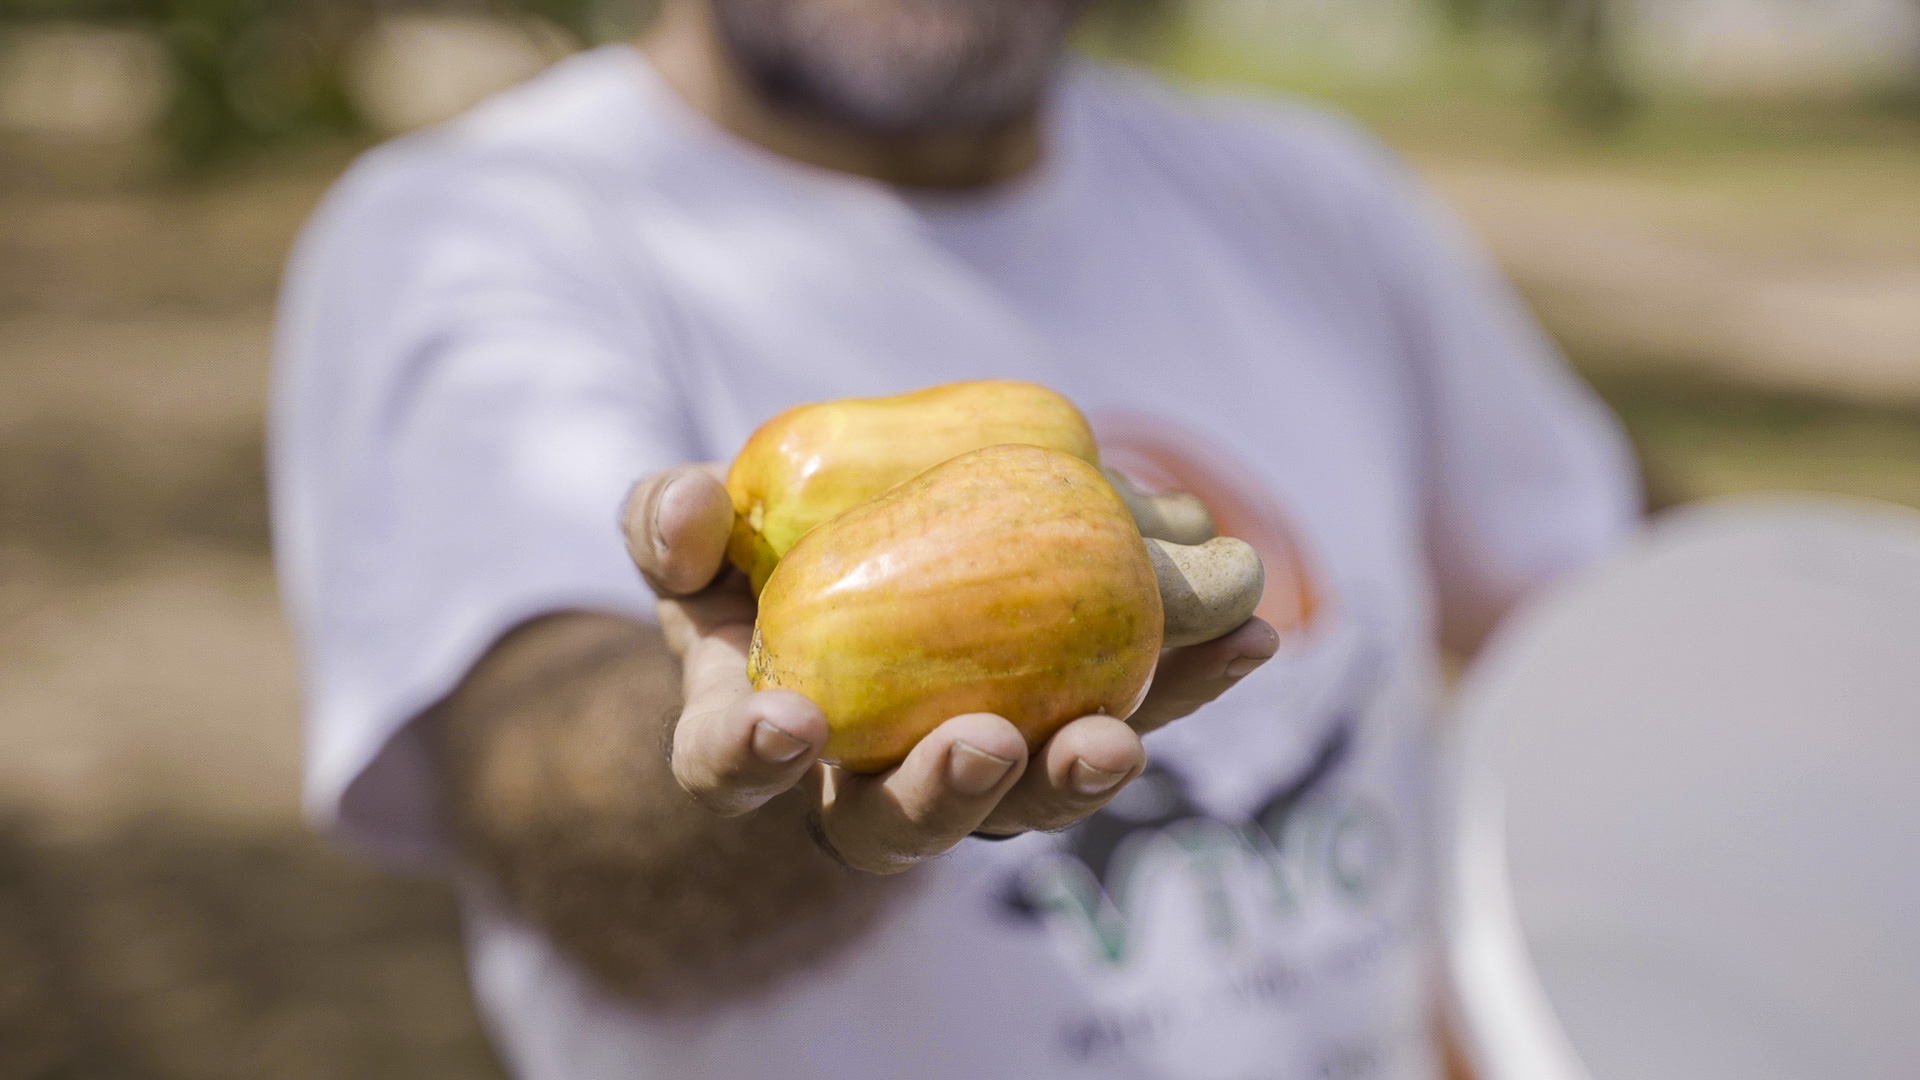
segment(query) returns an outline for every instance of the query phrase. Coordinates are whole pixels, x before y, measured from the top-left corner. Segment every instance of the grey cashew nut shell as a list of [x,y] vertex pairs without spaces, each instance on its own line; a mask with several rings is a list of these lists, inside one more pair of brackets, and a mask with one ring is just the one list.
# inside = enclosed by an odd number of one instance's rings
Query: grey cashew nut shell
[[1210,641],[1232,632],[1255,613],[1264,592],[1266,574],[1258,553],[1248,543],[1232,537],[1217,537],[1197,545],[1184,545],[1150,537],[1144,539],[1158,582],[1165,615],[1164,647],[1173,648]]
[[1139,490],[1124,475],[1107,467],[1103,472],[1128,509],[1143,536],[1183,545],[1201,545],[1218,535],[1214,518],[1200,499],[1186,492],[1171,492],[1150,495]]

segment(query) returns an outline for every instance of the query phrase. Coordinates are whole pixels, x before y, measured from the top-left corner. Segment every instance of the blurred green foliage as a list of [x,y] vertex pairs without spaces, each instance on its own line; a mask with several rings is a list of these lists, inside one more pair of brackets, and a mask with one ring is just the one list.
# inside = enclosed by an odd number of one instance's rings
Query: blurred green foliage
[[324,4],[297,0],[148,0],[154,9],[145,17],[158,27],[173,69],[173,98],[162,129],[176,156],[187,165],[205,164],[245,143],[313,130],[342,132],[353,128],[357,119],[342,86],[345,50],[369,13],[358,0],[328,0]]
[[1179,32],[1179,18],[1185,0],[1094,0],[1084,29],[1084,38],[1097,49],[1122,57],[1143,61],[1152,60],[1168,38]]
[[1437,0],[1446,22],[1455,33],[1464,36],[1494,28],[1518,29],[1546,39],[1550,53],[1547,91],[1569,121],[1588,130],[1611,131],[1631,114],[1635,103],[1620,72],[1618,49],[1619,20],[1624,16],[1619,0]]
[[[629,34],[642,25],[659,0],[0,0],[0,24],[40,20],[94,20],[152,28],[166,47],[174,90],[162,132],[173,160],[191,171],[249,148],[300,136],[350,134],[361,125],[344,84],[351,45],[376,17],[392,11],[454,12],[539,17],[587,44]],[[1616,53],[1618,0],[1429,0],[1462,40],[1491,31],[1519,35],[1538,43],[1547,62],[1535,83],[1575,131],[1615,132],[1637,105],[1619,72]],[[1095,8],[1087,37],[1100,50],[1141,60],[1163,59],[1182,37],[1184,9],[1205,0],[1092,0]]]
[[362,125],[344,85],[350,48],[378,15],[396,11],[429,11],[539,17],[587,41],[591,36],[594,0],[480,0],[457,6],[441,3],[396,4],[389,0],[8,0],[0,10],[0,24],[55,20],[100,22],[151,29],[165,48],[173,93],[160,132],[174,161],[186,171],[198,170],[249,148],[302,136],[349,134]]

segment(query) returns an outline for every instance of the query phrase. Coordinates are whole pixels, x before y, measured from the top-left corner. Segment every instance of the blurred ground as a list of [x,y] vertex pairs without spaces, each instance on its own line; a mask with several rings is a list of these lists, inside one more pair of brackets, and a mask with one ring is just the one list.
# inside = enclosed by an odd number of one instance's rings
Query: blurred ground
[[308,1077],[489,1079],[500,1075],[468,999],[452,901],[441,884],[388,877],[330,850],[297,821],[297,676],[269,565],[261,432],[273,282],[292,232],[344,157],[324,153],[187,189],[94,190],[46,179],[44,154],[0,193],[0,971],[0,1080]]
[[[288,151],[187,187],[114,181],[79,148],[0,147],[0,1077],[488,1077],[497,1075],[466,998],[451,904],[441,886],[381,876],[328,851],[297,823],[296,671],[271,582],[259,455],[273,280],[293,232],[348,152],[336,149]],[[1350,101],[1432,179],[1509,266],[1573,357],[1629,422],[1663,502],[1771,486],[1851,491],[1920,505],[1920,126],[1898,118],[1766,112],[1693,121],[1656,119],[1605,145],[1550,134],[1535,114],[1406,95]]]
[[389,880],[329,853],[289,824],[249,825],[151,811],[88,841],[47,839],[17,819],[0,826],[0,1076],[11,1078],[326,1078],[413,1077],[450,1080],[497,1075],[459,980],[460,962],[445,895],[433,884]]

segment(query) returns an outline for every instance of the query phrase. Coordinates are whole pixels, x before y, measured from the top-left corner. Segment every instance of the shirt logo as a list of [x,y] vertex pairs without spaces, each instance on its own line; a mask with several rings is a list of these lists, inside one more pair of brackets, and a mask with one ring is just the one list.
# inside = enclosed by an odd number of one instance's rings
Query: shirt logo
[[[1296,919],[1328,906],[1359,914],[1397,877],[1403,861],[1402,841],[1386,800],[1360,787],[1350,789],[1339,782],[1382,672],[1376,653],[1368,651],[1355,660],[1331,710],[1322,716],[1317,744],[1297,771],[1272,788],[1245,820],[1228,821],[1201,810],[1180,767],[1158,761],[1100,811],[1067,834],[1059,848],[1016,872],[1002,890],[1002,901],[1011,917],[1043,923],[1084,945],[1089,960],[1115,967],[1127,964],[1142,932],[1140,904],[1167,874],[1179,878],[1197,903],[1209,938],[1227,952],[1253,929],[1246,922]],[[1250,890],[1255,911],[1245,911]]]

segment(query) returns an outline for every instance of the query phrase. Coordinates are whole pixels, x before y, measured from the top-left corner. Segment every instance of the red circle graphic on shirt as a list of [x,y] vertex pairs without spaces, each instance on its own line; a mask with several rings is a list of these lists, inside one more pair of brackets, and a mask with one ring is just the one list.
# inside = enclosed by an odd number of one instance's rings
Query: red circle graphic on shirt
[[1306,630],[1320,604],[1318,584],[1291,518],[1279,501],[1244,464],[1207,437],[1155,415],[1115,410],[1090,416],[1103,464],[1116,470],[1147,492],[1185,491],[1198,497],[1213,515],[1221,535],[1240,538],[1255,548],[1266,569],[1266,589],[1256,613],[1283,634]]

